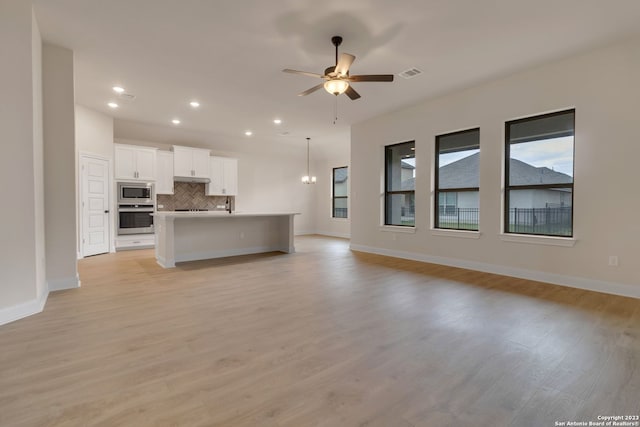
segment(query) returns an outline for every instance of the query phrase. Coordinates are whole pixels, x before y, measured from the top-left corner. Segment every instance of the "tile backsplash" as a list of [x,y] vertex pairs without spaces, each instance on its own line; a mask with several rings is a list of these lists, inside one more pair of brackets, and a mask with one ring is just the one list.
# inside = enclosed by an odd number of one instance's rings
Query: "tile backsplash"
[[[220,210],[225,209],[218,209],[217,206],[224,206],[228,196],[205,196],[205,183],[174,182],[174,195],[157,195],[157,199],[158,211],[173,211],[177,209],[197,209]],[[234,196],[229,196],[233,209],[234,205]]]

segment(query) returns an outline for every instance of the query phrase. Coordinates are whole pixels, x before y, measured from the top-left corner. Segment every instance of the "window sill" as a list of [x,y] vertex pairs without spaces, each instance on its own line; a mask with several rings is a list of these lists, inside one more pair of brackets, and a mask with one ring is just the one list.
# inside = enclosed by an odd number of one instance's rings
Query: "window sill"
[[416,230],[416,226],[397,226],[387,225],[383,225],[379,227],[379,230],[383,232],[395,232],[402,233],[415,234]]
[[516,234],[509,234],[501,233],[499,238],[503,241],[515,243],[535,244],[552,246],[573,247],[577,242],[576,238],[548,236],[540,236]]
[[461,230],[443,229],[438,229],[432,228],[430,230],[432,235],[439,236],[452,237],[474,239],[479,239],[482,234],[478,231]]
[[349,222],[350,219],[348,218],[342,218],[330,217],[330,221],[331,220],[339,222]]

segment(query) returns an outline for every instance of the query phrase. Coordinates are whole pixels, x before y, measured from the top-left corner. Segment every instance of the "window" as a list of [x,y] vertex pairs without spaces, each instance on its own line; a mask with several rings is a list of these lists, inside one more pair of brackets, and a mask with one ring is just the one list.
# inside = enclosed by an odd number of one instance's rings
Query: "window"
[[410,141],[385,147],[385,225],[410,226],[415,226],[415,141]]
[[435,174],[435,200],[434,227],[445,229],[472,230],[477,231],[479,224],[479,147],[480,129],[474,129],[436,136]]
[[333,176],[332,180],[333,184],[332,199],[333,197],[332,206],[332,218],[348,218],[348,167],[343,167],[333,168]]
[[575,109],[561,112],[507,122],[505,132],[506,139],[505,172],[505,198],[504,233],[510,233],[572,237],[573,203],[574,137]]

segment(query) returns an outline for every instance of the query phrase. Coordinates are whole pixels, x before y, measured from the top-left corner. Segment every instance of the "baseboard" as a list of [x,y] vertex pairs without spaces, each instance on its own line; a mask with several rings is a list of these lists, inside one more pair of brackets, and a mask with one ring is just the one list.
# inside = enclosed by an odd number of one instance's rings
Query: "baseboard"
[[44,292],[40,297],[24,303],[13,306],[0,309],[0,326],[29,316],[42,312],[46,303],[48,296],[48,292]]
[[387,256],[455,267],[501,275],[547,283],[575,288],[640,299],[640,286],[634,286],[627,284],[590,279],[511,267],[444,257],[433,256],[424,254],[366,246],[351,243],[351,250]]
[[48,280],[47,283],[49,292],[57,291],[62,290],[79,288],[81,285],[78,274],[74,277],[64,278],[60,279]]
[[324,231],[318,231],[316,234],[324,236],[342,238],[346,239],[350,239],[350,233],[340,233]]
[[294,234],[294,236],[311,235],[316,234],[316,232],[314,231],[295,231]]
[[120,246],[115,249],[115,252],[128,251],[133,250],[152,249],[156,246],[154,244],[150,244],[150,245],[127,246]]
[[[220,258],[227,257],[272,252],[287,252],[289,247],[275,246],[261,246],[259,247],[245,248],[197,252],[189,253],[176,256],[175,263],[209,259]],[[164,262],[166,265],[166,260]]]

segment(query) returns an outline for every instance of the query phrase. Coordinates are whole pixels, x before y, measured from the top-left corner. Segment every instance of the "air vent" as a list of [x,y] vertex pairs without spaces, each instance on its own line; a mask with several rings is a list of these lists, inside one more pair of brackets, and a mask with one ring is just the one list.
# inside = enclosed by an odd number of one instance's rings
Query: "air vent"
[[279,133],[278,132],[278,136],[286,136],[290,135],[290,132],[288,131],[284,131]]
[[121,93],[119,96],[119,98],[125,102],[132,102],[135,100],[136,96],[132,94],[128,93]]
[[408,79],[413,78],[423,73],[422,71],[416,68],[410,68],[398,74],[403,78]]

